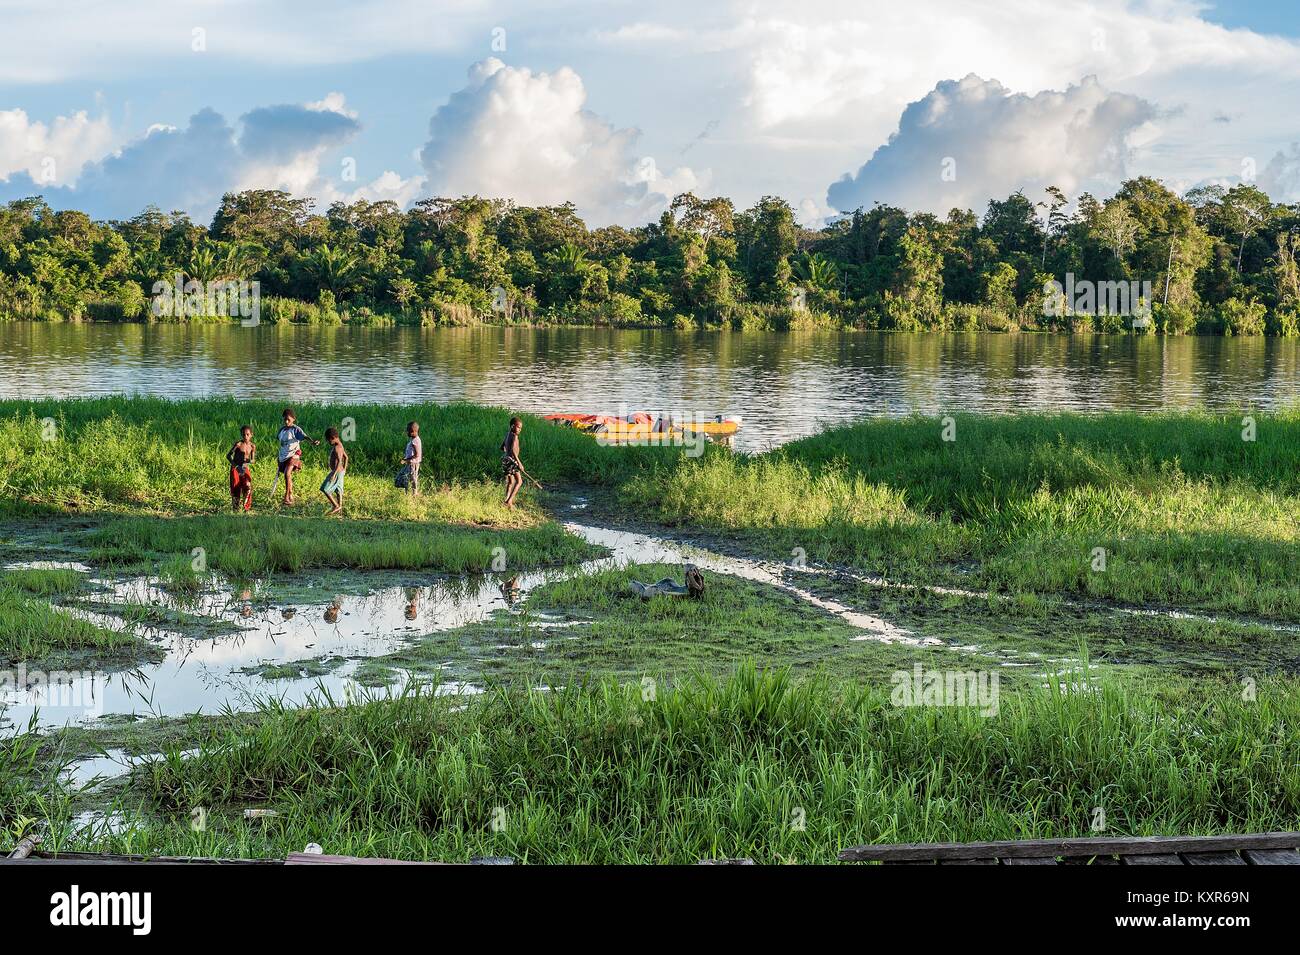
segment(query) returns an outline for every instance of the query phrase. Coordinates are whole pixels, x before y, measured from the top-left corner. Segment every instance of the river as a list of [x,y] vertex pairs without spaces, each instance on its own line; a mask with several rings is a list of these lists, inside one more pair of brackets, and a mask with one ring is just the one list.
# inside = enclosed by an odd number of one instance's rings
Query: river
[[1283,339],[1112,335],[844,332],[782,333],[491,327],[429,329],[280,326],[0,323],[0,397],[79,396],[119,393],[188,397],[221,394],[292,401],[358,402],[470,401],[532,412],[649,410],[672,412],[685,419],[724,414],[743,417],[738,450],[761,450],[863,416],[1040,410],[1273,409],[1300,402],[1300,341]]

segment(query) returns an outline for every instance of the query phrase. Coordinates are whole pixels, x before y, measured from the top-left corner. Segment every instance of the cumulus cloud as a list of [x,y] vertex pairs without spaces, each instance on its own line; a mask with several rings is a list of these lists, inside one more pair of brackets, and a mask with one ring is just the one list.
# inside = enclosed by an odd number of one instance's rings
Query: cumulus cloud
[[954,207],[981,209],[990,198],[1002,198],[1018,189],[1033,190],[1056,184],[1071,195],[1083,188],[1100,189],[1117,184],[1124,176],[1132,143],[1149,135],[1158,111],[1152,104],[1136,96],[1106,90],[1091,76],[1061,92],[1048,90],[1033,95],[1013,94],[996,80],[986,80],[972,74],[960,80],[946,80],[904,110],[897,130],[854,175],[846,175],[828,188],[828,204],[845,211],[879,201],[940,214]]
[[1278,151],[1269,162],[1258,178],[1258,186],[1276,202],[1300,202],[1300,143],[1292,143],[1288,151]]
[[336,198],[342,201],[351,202],[363,199],[370,202],[391,201],[403,208],[407,207],[423,193],[426,181],[424,176],[403,177],[390,170],[383,173],[373,181],[349,193],[337,192],[331,188],[325,191],[332,201]]
[[107,117],[92,119],[85,111],[58,117],[48,124],[30,119],[24,109],[0,110],[0,180],[5,180],[17,173],[24,173],[33,181],[51,184],[67,184],[75,182],[83,166],[89,161],[103,155],[112,144],[112,131]]
[[704,187],[703,178],[685,166],[663,172],[652,157],[635,155],[638,130],[618,128],[585,108],[587,92],[579,75],[567,67],[549,73],[508,66],[493,57],[471,66],[467,85],[453,94],[431,119],[428,140],[421,152],[429,192],[441,195],[479,195],[511,198],[522,204],[537,205],[573,201],[592,222],[641,222],[663,210],[675,193]]
[[[407,204],[419,189],[420,179],[404,179],[391,171],[351,192],[342,190],[321,170],[325,154],[351,140],[362,127],[338,93],[332,93],[319,102],[304,105],[284,104],[254,108],[232,124],[210,107],[197,111],[183,128],[154,124],[143,136],[104,156],[101,143],[109,137],[106,123],[104,132],[73,134],[79,127],[53,127],[53,132],[34,137],[39,145],[71,139],[89,153],[91,141],[100,144],[100,157],[84,164],[74,182],[48,181],[39,168],[23,167],[0,179],[0,199],[43,194],[53,206],[79,208],[98,218],[127,218],[153,203],[167,210],[185,210],[200,221],[211,217],[225,192],[247,189],[278,189],[328,202],[358,198],[391,199]],[[0,113],[0,170],[14,167],[8,157],[19,153],[3,123],[8,114]]]
[[290,162],[301,153],[325,149],[345,143],[359,131],[361,125],[354,117],[340,110],[322,108],[317,104],[302,106],[286,104],[253,109],[242,117],[243,128],[239,143],[241,151],[251,159],[276,163]]
[[[706,101],[710,116],[726,110],[730,139],[708,153],[728,191],[742,201],[779,189],[788,197],[807,196],[872,153],[896,128],[900,112],[946,78],[992,75],[1016,93],[1063,88],[1093,74],[1105,88],[1131,93],[1170,110],[1161,120],[1159,141],[1138,148],[1131,167],[1166,179],[1196,181],[1222,166],[1223,156],[1266,155],[1295,137],[1294,113],[1273,106],[1300,98],[1300,39],[1216,24],[1213,5],[1197,0],[912,0],[905,4],[865,4],[858,0],[728,0],[706,5],[680,0],[629,8],[627,29],[611,25],[591,30],[592,41],[622,57],[636,57],[655,73],[666,103]],[[701,113],[681,122],[681,136],[690,135]],[[1232,117],[1231,124],[1210,122],[1215,114]]]

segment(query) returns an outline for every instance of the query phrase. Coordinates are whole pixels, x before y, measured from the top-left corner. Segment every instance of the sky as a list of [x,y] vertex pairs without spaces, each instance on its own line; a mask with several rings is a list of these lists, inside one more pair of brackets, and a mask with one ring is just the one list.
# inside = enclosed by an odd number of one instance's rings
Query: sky
[[1254,182],[1279,201],[1300,202],[1300,23],[1294,0],[1213,3],[1194,0],[765,0],[527,0],[0,0],[0,201],[40,193],[58,208],[80,208],[100,218],[126,218],[151,203],[207,221],[227,190],[278,187],[318,202],[392,199],[405,207],[428,195],[490,194],[529,204],[574,201],[590,225],[639,224],[657,216],[678,191],[728,196],[743,207],[768,194],[788,199],[807,226],[878,201],[941,214],[955,206],[977,210],[1019,188],[1035,199],[1049,185],[1105,197],[1126,177],[1151,174],[1179,191],[1207,183]]

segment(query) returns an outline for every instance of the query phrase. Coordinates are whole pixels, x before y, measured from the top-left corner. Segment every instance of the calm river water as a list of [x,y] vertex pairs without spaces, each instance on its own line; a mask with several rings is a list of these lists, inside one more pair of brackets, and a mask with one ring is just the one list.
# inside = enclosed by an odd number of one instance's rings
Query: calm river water
[[1300,342],[1293,340],[1023,334],[757,333],[481,328],[446,329],[262,326],[0,323],[0,397],[69,396],[132,393],[187,397],[221,394],[289,400],[406,402],[466,400],[532,412],[654,410],[677,412],[682,417],[740,415],[745,420],[737,448],[757,450],[867,415],[1035,410],[1271,409],[1300,402]]

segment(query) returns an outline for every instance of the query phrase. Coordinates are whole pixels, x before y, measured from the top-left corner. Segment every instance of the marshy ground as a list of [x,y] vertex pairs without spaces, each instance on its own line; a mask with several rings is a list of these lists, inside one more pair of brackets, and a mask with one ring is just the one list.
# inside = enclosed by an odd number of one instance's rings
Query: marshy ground
[[[666,448],[605,448],[576,432],[528,420],[524,462],[552,491],[507,512],[491,479],[506,412],[467,406],[298,408],[307,431],[353,422],[347,520],[323,519],[311,494],[325,470],[309,456],[297,508],[268,509],[269,469],[255,478],[255,515],[225,514],[222,456],[241,423],[251,422],[268,461],[279,408],[260,402],[101,399],[81,402],[0,402],[0,473],[5,473],[0,557],[0,667],[103,673],[97,719],[66,719],[9,686],[0,756],[0,846],[38,829],[50,845],[198,854],[282,855],[314,840],[338,853],[444,858],[493,853],[535,861],[685,861],[717,855],[823,862],[850,842],[982,839],[1088,833],[1101,806],[1112,832],[1165,833],[1296,828],[1300,820],[1300,415],[1259,416],[1246,439],[1241,416],[1130,415],[874,420],[751,457],[714,449],[697,459]],[[925,671],[996,673],[998,706],[894,706],[896,673]],[[408,418],[423,423],[426,494],[409,499],[391,485]],[[627,581],[677,577],[688,560],[706,571],[705,600],[629,597]],[[243,808],[276,808],[274,820],[244,821]]]

